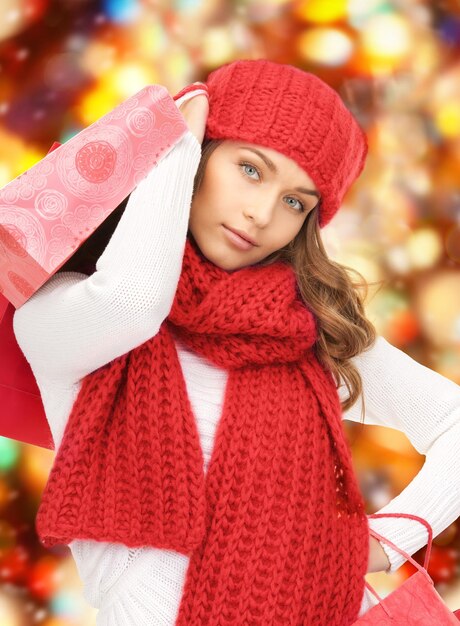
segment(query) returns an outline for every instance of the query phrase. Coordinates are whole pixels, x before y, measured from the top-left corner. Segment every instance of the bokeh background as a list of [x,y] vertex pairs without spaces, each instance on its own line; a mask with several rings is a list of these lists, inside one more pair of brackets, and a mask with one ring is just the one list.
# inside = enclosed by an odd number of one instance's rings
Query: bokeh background
[[[346,198],[342,210],[323,231],[324,243],[334,260],[359,270],[371,284],[366,312],[386,339],[423,364],[460,384],[460,4],[457,0],[426,1],[344,0],[313,1],[206,0],[0,0],[0,188],[42,158],[54,141],[64,142],[149,83],[161,83],[173,94],[190,82],[206,79],[208,73],[221,64],[239,58],[267,58],[315,72],[337,90],[369,135],[369,157],[365,170]],[[85,602],[74,562],[66,545],[45,551],[34,532],[34,516],[56,453],[0,437],[0,625],[94,626],[96,611]],[[398,430],[344,423],[352,443],[354,461],[369,513],[374,512],[399,493],[419,470],[424,460]],[[452,609],[460,608],[460,523],[458,519],[434,540],[429,572],[439,592]],[[382,572],[368,575],[368,581],[385,596],[416,571],[408,562],[391,576]],[[425,548],[413,556],[422,564]]]

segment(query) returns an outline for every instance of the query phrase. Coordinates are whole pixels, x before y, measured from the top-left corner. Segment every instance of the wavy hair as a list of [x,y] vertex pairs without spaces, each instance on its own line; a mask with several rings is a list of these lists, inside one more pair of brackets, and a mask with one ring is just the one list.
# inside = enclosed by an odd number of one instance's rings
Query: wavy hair
[[[349,396],[340,402],[343,412],[355,404],[363,390],[361,376],[351,359],[373,345],[377,337],[377,331],[365,314],[364,305],[370,285],[356,269],[336,263],[329,258],[322,242],[318,219],[320,203],[309,213],[296,237],[287,245],[271,254],[256,265],[267,266],[278,261],[283,261],[291,264],[296,275],[300,294],[318,320],[318,336],[315,348],[318,360],[332,373],[337,388],[345,383]],[[108,243],[126,206],[129,195],[93,233],[59,271],[78,271],[88,274],[94,273],[96,262]],[[200,162],[194,179],[193,194],[199,189],[203,179],[208,159],[212,153],[223,140],[204,138]],[[363,395],[361,417],[364,424],[365,402]],[[350,274],[355,274],[359,280],[353,280]]]

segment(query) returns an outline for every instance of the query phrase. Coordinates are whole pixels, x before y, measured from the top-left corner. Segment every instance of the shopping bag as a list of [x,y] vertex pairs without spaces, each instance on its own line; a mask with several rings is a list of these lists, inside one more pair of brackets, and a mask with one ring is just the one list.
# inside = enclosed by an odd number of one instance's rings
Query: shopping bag
[[174,100],[163,85],[149,85],[51,152],[31,168],[0,189],[0,292],[17,308],[30,298],[75,252],[107,217],[128,195],[166,153],[170,151],[186,132],[188,127]]
[[422,518],[411,514],[383,513],[369,515],[368,518],[395,517],[405,517],[421,522],[428,530],[428,542],[423,566],[419,565],[411,556],[371,528],[369,529],[371,535],[395,549],[413,564],[419,570],[407,579],[401,586],[382,599],[371,585],[365,580],[366,586],[379,602],[358,619],[353,625],[366,626],[459,626],[460,610],[453,613],[446,605],[434,586],[433,581],[429,575],[427,569],[431,551],[432,541],[432,529],[429,523]]
[[[31,368],[17,342],[13,328],[13,318],[16,308],[0,293],[0,434],[4,437],[50,449],[54,449],[53,438],[49,427],[40,392]],[[60,142],[53,142],[48,154],[60,146]]]
[[13,316],[16,309],[6,298],[0,295],[0,435],[4,437],[50,449],[54,449],[54,444],[47,420],[39,389],[32,371],[17,342],[13,330]]
[[[0,435],[22,442],[54,450],[54,444],[38,386],[30,366],[16,340],[13,328],[13,318],[16,307],[0,293]],[[173,96],[174,104],[177,108],[187,99],[194,97],[192,92],[207,93],[207,86],[202,83],[192,83]],[[54,142],[50,149],[48,154],[61,146],[60,142]]]

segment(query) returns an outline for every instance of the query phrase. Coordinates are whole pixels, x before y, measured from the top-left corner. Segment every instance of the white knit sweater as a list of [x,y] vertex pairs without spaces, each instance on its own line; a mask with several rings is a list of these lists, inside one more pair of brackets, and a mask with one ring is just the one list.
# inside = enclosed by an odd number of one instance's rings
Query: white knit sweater
[[[143,343],[156,334],[171,308],[180,273],[187,230],[194,178],[201,155],[201,146],[191,132],[187,131],[183,138],[160,162],[132,193],[123,215],[92,276],[71,272],[57,273],[14,314],[14,330],[19,344],[31,366],[39,386],[57,452],[73,404],[84,376]],[[408,486],[378,512],[408,512],[422,516],[430,522],[435,536],[460,516],[460,387],[397,349],[381,336],[373,348],[353,359],[362,376],[366,406],[365,423],[386,426],[404,432],[417,451],[426,457],[423,467]],[[76,539],[69,544],[84,587],[84,598],[97,609],[98,626],[134,626],[173,625],[177,614],[189,559],[180,553],[151,547],[130,549],[121,544]],[[209,462],[222,405],[227,373],[177,343],[178,354],[197,423],[206,470]],[[407,519],[370,520],[370,525],[411,555],[426,544],[427,536],[424,526]],[[406,559],[384,544],[394,572]],[[342,418],[359,422],[361,404],[359,400]],[[376,601],[366,589],[362,602],[361,615]],[[343,385],[339,390],[342,399],[346,396]]]

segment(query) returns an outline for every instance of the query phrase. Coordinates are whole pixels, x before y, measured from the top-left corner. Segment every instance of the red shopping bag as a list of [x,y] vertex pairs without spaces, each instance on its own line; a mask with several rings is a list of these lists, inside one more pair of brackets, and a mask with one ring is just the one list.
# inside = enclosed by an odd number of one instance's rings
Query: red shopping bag
[[13,316],[16,309],[6,298],[0,295],[0,432],[2,436],[50,449],[54,449],[54,445],[44,409],[39,389],[32,371],[16,340],[13,329]]
[[368,518],[397,517],[404,517],[416,520],[425,525],[428,532],[428,542],[423,567],[418,564],[413,558],[390,541],[370,528],[370,534],[379,540],[385,542],[400,553],[416,567],[418,571],[404,582],[401,586],[382,599],[369,583],[365,580],[365,585],[380,602],[355,621],[353,625],[366,626],[457,626],[460,618],[460,610],[452,613],[436,590],[427,570],[432,544],[432,529],[429,523],[422,518],[409,514],[400,514],[384,513],[369,515]]

